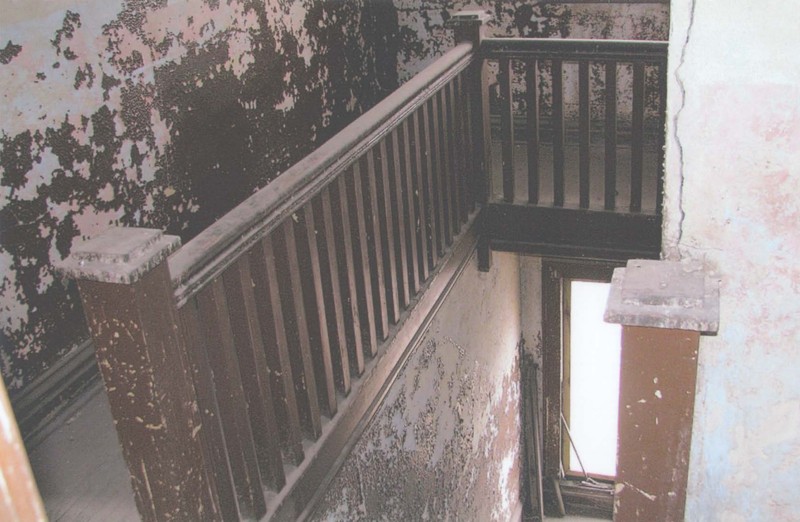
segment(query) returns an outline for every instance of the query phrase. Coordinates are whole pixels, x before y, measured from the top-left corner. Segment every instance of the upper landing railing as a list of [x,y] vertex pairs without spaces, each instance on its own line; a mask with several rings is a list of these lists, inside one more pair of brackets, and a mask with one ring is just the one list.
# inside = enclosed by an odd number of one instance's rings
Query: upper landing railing
[[[513,82],[511,60],[552,60],[592,59],[589,44],[565,41],[553,59],[553,44],[482,38],[482,16],[454,17],[457,46],[308,156],[182,247],[178,238],[145,229],[114,229],[75,248],[59,269],[77,280],[141,517],[147,520],[292,519],[307,516],[319,491],[336,474],[343,452],[355,442],[407,354],[474,246],[476,217],[492,207],[490,164],[493,153],[490,61],[499,60],[506,72],[498,84],[505,97],[501,128],[504,172],[515,173]],[[608,50],[625,48],[624,43],[599,46],[604,61],[622,58]],[[488,259],[490,220],[483,216],[484,261]],[[634,65],[635,86],[641,84],[641,71]],[[642,57],[655,46],[642,43]]]

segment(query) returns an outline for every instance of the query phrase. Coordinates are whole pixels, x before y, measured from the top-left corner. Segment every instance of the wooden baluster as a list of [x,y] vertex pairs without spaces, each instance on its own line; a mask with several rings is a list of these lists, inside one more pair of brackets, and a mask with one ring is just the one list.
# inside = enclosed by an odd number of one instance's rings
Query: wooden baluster
[[402,131],[403,153],[402,169],[405,195],[405,224],[407,233],[409,249],[409,274],[411,295],[416,295],[419,289],[420,277],[418,258],[417,214],[415,207],[415,196],[414,183],[416,165],[411,156],[411,132],[408,127],[412,124],[411,114],[401,124]]
[[366,165],[364,169],[366,179],[368,197],[369,201],[367,221],[370,227],[369,233],[372,268],[376,275],[373,287],[373,299],[378,303],[380,334],[382,340],[387,339],[389,331],[386,290],[384,270],[383,241],[380,224],[379,204],[377,186],[377,179],[380,174],[376,169],[375,162],[375,149],[373,148],[362,159],[362,168],[365,161]]
[[427,281],[429,274],[429,243],[427,198],[425,180],[427,176],[427,151],[425,147],[425,138],[422,117],[424,106],[410,115],[412,127],[413,153],[415,168],[415,192],[418,212],[417,231],[420,241],[420,257],[419,264],[422,280]]
[[631,150],[631,183],[630,206],[631,212],[641,212],[642,196],[643,154],[645,88],[644,71],[644,63],[636,62],[633,66],[633,94]]
[[402,183],[403,175],[401,161],[402,150],[399,141],[398,132],[396,128],[391,134],[391,144],[390,156],[392,160],[390,164],[390,181],[392,188],[392,204],[395,211],[395,219],[392,223],[395,228],[395,245],[401,289],[400,304],[404,308],[410,303],[409,279],[405,224],[405,214]]
[[563,83],[563,65],[562,60],[558,59],[552,60],[553,110],[553,157],[554,167],[553,171],[554,193],[554,206],[563,208],[564,204],[565,179],[564,181],[565,153],[564,147],[565,141],[564,108]]
[[424,189],[421,194],[424,200],[427,213],[426,238],[429,243],[429,270],[433,270],[440,253],[437,243],[438,234],[436,224],[436,203],[434,187],[434,174],[435,162],[432,152],[432,139],[429,103],[422,105],[419,110],[420,114],[419,125],[419,133],[424,160]]
[[540,136],[539,131],[539,77],[537,60],[528,60],[526,64],[526,89],[527,111],[527,147],[528,169],[528,203],[536,206],[539,202],[540,176],[539,151]]
[[442,87],[434,96],[437,100],[438,106],[436,117],[439,123],[439,143],[440,147],[437,151],[440,161],[441,169],[439,172],[439,184],[440,190],[438,203],[441,207],[443,217],[442,226],[443,228],[445,245],[448,246],[452,244],[452,238],[451,207],[450,200],[452,191],[450,182],[452,165],[451,163],[449,138],[451,134],[451,128],[448,121],[448,109],[446,95],[446,88]]
[[397,323],[401,312],[399,303],[397,271],[397,263],[395,255],[394,227],[392,225],[394,215],[391,194],[391,178],[389,172],[389,155],[386,144],[385,138],[379,145],[380,163],[381,169],[380,174],[375,178],[378,182],[377,187],[380,197],[381,224],[383,228],[381,236],[385,241],[383,246],[385,265],[389,267],[386,277],[386,290],[388,294],[389,313],[392,323]]
[[356,216],[354,234],[358,246],[357,250],[355,270],[360,273],[361,277],[357,279],[357,290],[359,294],[358,300],[361,307],[361,318],[366,321],[366,330],[367,336],[364,342],[373,357],[377,352],[377,340],[375,314],[375,309],[373,303],[372,279],[369,256],[368,236],[364,211],[366,202],[362,186],[362,176],[359,163],[355,162],[352,167],[352,171],[344,174],[350,182],[351,190],[348,196],[351,205],[355,207]]
[[510,59],[504,58],[499,61],[499,76],[501,129],[503,188],[503,197],[506,202],[513,203],[515,195],[514,173],[514,131],[513,108],[512,79],[512,63]]
[[295,382],[295,390],[298,400],[301,425],[309,438],[316,440],[322,434],[321,421],[316,382],[311,354],[308,323],[304,303],[302,284],[295,233],[295,224],[293,219],[289,218],[282,225],[282,247],[279,251],[285,252],[285,268],[289,275],[288,282],[283,278],[284,287],[281,294],[285,305],[284,312],[287,316],[291,334],[288,338],[291,347],[290,354]]
[[658,76],[658,96],[659,100],[658,111],[657,146],[657,163],[655,171],[657,176],[656,191],[656,205],[655,212],[658,216],[662,214],[664,183],[665,140],[666,132],[666,113],[667,91],[667,67],[665,63],[659,63],[656,72]]
[[460,224],[466,223],[472,210],[471,191],[471,184],[474,177],[471,146],[471,140],[469,132],[470,108],[468,86],[469,88],[468,69],[459,74],[456,79],[457,103],[456,113],[458,122],[458,135],[459,151],[456,156],[459,160],[459,169],[457,183],[459,193],[460,209]]
[[449,166],[448,173],[449,194],[448,205],[452,234],[456,235],[460,232],[461,216],[460,186],[459,179],[462,175],[461,158],[462,150],[459,141],[460,135],[458,121],[456,114],[456,93],[455,89],[456,79],[452,79],[444,88],[446,106],[447,126],[451,130],[447,133]]
[[266,513],[266,504],[262,491],[255,447],[236,354],[223,280],[218,277],[196,297],[206,343],[208,360],[212,371],[228,457],[238,503],[240,515],[244,518],[259,518]]
[[589,209],[590,189],[590,120],[589,63],[586,59],[579,62],[579,204],[580,208]]
[[317,229],[312,201],[307,203],[303,208],[301,223],[305,225],[304,230],[306,239],[302,257],[308,257],[308,266],[304,265],[306,278],[310,269],[311,288],[306,287],[305,297],[306,307],[311,317],[316,316],[316,321],[310,318],[312,345],[312,357],[314,364],[316,379],[318,383],[319,401],[323,406],[325,414],[329,417],[333,417],[337,411],[337,401],[334,381],[327,313],[324,295]]
[[272,394],[275,400],[275,412],[282,446],[285,457],[293,464],[299,465],[304,458],[300,429],[299,413],[295,390],[294,379],[289,352],[289,345],[286,335],[286,327],[281,300],[273,242],[270,236],[266,236],[250,250],[251,275],[254,285],[254,295],[262,329],[262,337],[264,341],[266,361],[271,375]]
[[436,96],[432,96],[428,101],[428,112],[430,120],[430,133],[433,139],[432,146],[429,150],[432,157],[432,163],[433,167],[432,172],[432,205],[435,212],[436,219],[437,243],[437,251],[439,257],[443,256],[446,245],[445,232],[446,227],[444,214],[443,195],[442,193],[444,189],[441,182],[443,167],[441,159],[439,102]]
[[178,310],[180,330],[186,343],[188,357],[193,376],[194,386],[197,393],[197,405],[203,427],[199,433],[208,460],[203,465],[204,471],[214,482],[216,487],[211,493],[215,496],[222,520],[239,520],[236,497],[227,459],[224,438],[212,374],[208,359],[204,335],[202,331],[196,299],[192,298]]
[[239,365],[243,388],[253,434],[261,477],[265,484],[275,491],[279,491],[285,483],[276,417],[273,406],[274,402],[269,381],[269,371],[266,359],[260,324],[256,307],[249,261],[249,257],[245,255],[223,273],[223,279],[230,316],[230,324]]
[[605,180],[604,195],[604,210],[616,210],[616,181],[617,159],[617,64],[614,60],[605,63],[605,126],[604,130],[605,152],[605,167],[604,176]]
[[349,304],[348,310],[350,315],[348,322],[351,347],[350,354],[351,367],[360,375],[364,373],[364,356],[362,344],[362,330],[358,304],[354,266],[349,204],[344,176],[339,176],[337,186],[340,217],[338,230],[339,236],[338,242],[341,246],[340,271],[344,273],[346,281],[347,297]]
[[336,240],[334,232],[334,220],[331,206],[329,189],[327,187],[321,192],[319,200],[323,211],[316,213],[318,220],[317,229],[323,231],[324,237],[324,255],[327,261],[327,270],[323,270],[323,279],[325,291],[325,300],[328,310],[333,310],[333,315],[328,314],[329,321],[329,331],[336,331],[336,352],[339,356],[332,358],[337,386],[342,393],[348,394],[351,388],[350,377],[350,368],[344,320],[344,313],[337,255]]

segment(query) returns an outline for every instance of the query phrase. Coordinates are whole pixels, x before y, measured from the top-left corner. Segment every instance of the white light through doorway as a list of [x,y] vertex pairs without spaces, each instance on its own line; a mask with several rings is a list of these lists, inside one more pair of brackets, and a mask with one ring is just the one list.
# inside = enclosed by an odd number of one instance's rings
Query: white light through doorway
[[[602,319],[610,287],[607,283],[571,281],[570,296],[570,385],[569,424],[571,433],[587,473],[614,477],[616,474],[616,459],[621,329],[619,325],[605,323]],[[582,472],[574,451],[570,446],[569,471]]]

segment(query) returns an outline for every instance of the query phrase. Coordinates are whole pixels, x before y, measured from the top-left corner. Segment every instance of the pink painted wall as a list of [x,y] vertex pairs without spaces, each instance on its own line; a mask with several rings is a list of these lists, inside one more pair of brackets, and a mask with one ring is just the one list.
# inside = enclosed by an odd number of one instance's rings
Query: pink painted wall
[[669,257],[700,259],[721,278],[721,322],[718,336],[701,338],[698,383],[690,467],[686,521],[798,520],[799,506],[797,467],[800,457],[800,223],[800,37],[797,14],[785,2],[733,0],[722,3],[693,0],[673,0],[670,44],[669,113],[664,251]]

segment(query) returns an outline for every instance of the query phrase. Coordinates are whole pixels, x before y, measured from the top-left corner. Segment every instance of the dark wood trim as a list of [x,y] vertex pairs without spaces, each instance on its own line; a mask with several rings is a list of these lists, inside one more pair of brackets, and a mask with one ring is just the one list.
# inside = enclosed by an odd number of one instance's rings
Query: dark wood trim
[[11,398],[12,405],[22,437],[28,451],[32,451],[54,428],[52,421],[60,414],[69,410],[80,401],[83,393],[101,380],[91,340],[85,340],[77,345],[51,367]]
[[586,59],[594,61],[613,60],[628,62],[642,61],[647,62],[661,62],[666,60],[667,56],[668,41],[630,41],[608,40],[564,39],[526,38],[486,38],[482,41],[480,51],[484,59],[514,58],[527,59],[535,58],[540,59],[560,59],[566,61],[575,61]]
[[512,251],[554,257],[571,257],[601,259],[658,258],[660,253],[661,233],[661,217],[653,215],[620,213],[579,209],[539,207],[498,203],[491,203],[484,211],[486,221],[485,232],[492,248],[496,250]]
[[270,508],[265,519],[270,520],[305,520],[311,517],[318,502],[373,418],[406,361],[422,340],[425,331],[448,296],[459,276],[468,265],[476,248],[477,238],[474,227],[475,215],[473,214],[465,231],[448,251],[421,290],[420,297],[402,315],[398,324],[392,327],[389,339],[379,351],[379,356],[369,362],[362,378],[354,383],[350,396],[340,403],[340,411],[336,418],[324,426],[324,433],[318,442],[318,451],[305,460],[289,477],[289,485],[270,502]]

